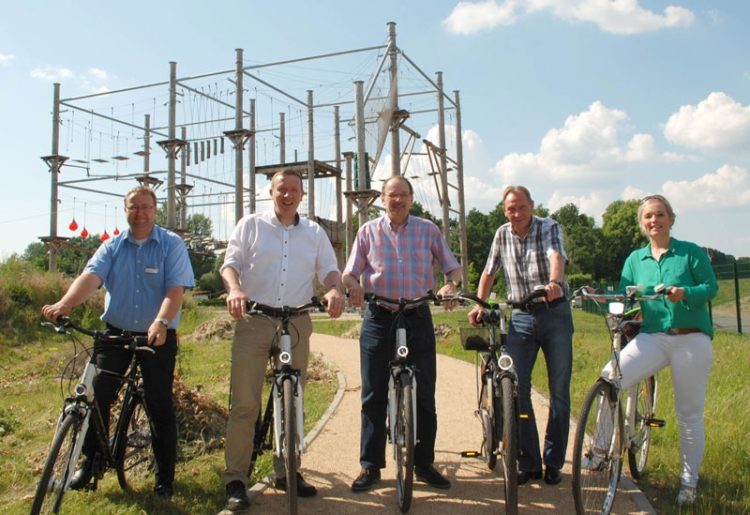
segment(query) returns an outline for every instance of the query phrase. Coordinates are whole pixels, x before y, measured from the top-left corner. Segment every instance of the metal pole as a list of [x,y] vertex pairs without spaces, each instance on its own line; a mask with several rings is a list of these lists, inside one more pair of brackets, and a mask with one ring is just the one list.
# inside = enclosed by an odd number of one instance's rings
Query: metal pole
[[280,119],[279,124],[279,130],[280,152],[280,164],[285,164],[285,113],[281,112],[279,114]]
[[741,302],[739,285],[738,270],[737,262],[734,260],[733,267],[734,279],[735,297],[737,320],[738,333],[742,335],[742,327],[741,306]]
[[465,216],[465,201],[464,188],[463,165],[462,136],[462,129],[459,91],[454,89],[454,103],[456,111],[455,116],[456,120],[455,127],[456,153],[457,188],[458,192],[459,212],[460,249],[461,253],[462,277],[462,283],[465,288],[469,288],[468,281],[468,247]]
[[[180,192],[179,212],[180,218],[179,229],[183,231],[187,230],[186,198],[187,192],[181,187]],[[181,179],[180,183],[183,187],[186,183],[187,164],[189,159],[189,153],[186,147],[181,153],[180,160],[180,173]],[[183,126],[181,129],[181,139],[186,142],[187,139],[187,129]]]
[[[58,235],[57,231],[58,219],[58,180],[59,166],[53,164],[50,168],[51,181],[50,208],[50,226],[49,235],[51,239],[49,248],[48,267],[50,272],[57,272],[57,249],[55,239]],[[53,83],[53,115],[52,146],[52,156],[58,156],[59,148],[59,137],[60,115],[59,101],[60,99],[60,83]]]
[[[174,149],[170,149],[167,156],[168,164],[167,203],[167,226],[170,230],[174,230],[176,226],[176,213],[175,190],[176,181],[175,178],[175,154]],[[174,141],[176,137],[176,62],[170,61],[169,113],[168,134],[169,141]]]
[[[242,138],[238,138],[235,142],[235,223],[239,222],[243,215],[243,149]],[[236,69],[235,78],[236,82],[235,105],[235,130],[242,130],[243,102],[243,49],[238,48],[236,51]]]
[[339,106],[334,106],[334,134],[335,156],[335,166],[339,173],[336,179],[336,220],[339,224],[342,223],[343,218],[342,207],[342,178],[340,173],[341,169],[341,150],[339,112]]
[[[345,254],[348,259],[349,253],[350,255],[351,244],[353,240],[353,219],[352,200],[348,198],[347,199],[345,230],[346,234],[345,243]],[[344,152],[345,163],[346,191],[348,192],[352,192],[352,168],[353,152]]]
[[150,114],[146,114],[144,118],[144,128],[145,126],[144,135],[144,175],[148,176],[150,169],[150,142],[151,138],[150,121]]
[[314,138],[313,115],[313,90],[307,90],[308,112],[308,162],[307,166],[308,178],[308,192],[307,196],[308,206],[308,218],[311,220],[315,218],[315,212],[314,167]]
[[442,72],[436,72],[438,111],[438,144],[440,148],[440,180],[442,203],[442,217],[443,233],[447,241],[450,241],[449,206],[449,197],[447,173],[447,156],[445,136],[445,119],[444,114],[443,91]]
[[[355,81],[355,118],[357,151],[357,169],[358,183],[356,186],[356,190],[361,192],[367,190],[366,176],[366,172],[365,135],[365,121],[363,95],[363,81]],[[367,214],[364,208],[365,199],[358,197],[357,202],[359,228],[367,221]]]
[[[390,98],[392,110],[392,114],[390,127],[391,131],[392,175],[401,175],[400,156],[400,152],[399,127],[394,117],[398,109],[398,87],[397,62],[398,50],[396,44],[396,22],[388,22],[388,51],[390,62]],[[362,165],[364,161],[359,161],[359,166],[363,169]]]
[[248,186],[249,192],[249,198],[248,207],[249,213],[256,213],[256,151],[256,140],[255,136],[256,122],[255,107],[256,99],[250,99],[249,116],[249,127],[252,132],[248,144],[248,154],[249,182]]

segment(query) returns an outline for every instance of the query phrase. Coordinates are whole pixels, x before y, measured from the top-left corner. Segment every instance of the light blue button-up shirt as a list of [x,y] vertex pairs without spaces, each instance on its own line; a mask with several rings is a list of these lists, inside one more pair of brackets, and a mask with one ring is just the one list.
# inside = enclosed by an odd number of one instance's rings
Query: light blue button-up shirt
[[[155,225],[150,235],[142,245],[138,245],[127,230],[103,243],[86,265],[85,271],[97,275],[107,291],[105,299],[105,309],[101,319],[120,329],[145,333],[157,315],[168,290],[175,286],[181,286],[187,289],[194,287],[194,275],[186,248],[180,237],[173,233]],[[180,310],[169,324],[169,328],[177,328],[180,318]]]

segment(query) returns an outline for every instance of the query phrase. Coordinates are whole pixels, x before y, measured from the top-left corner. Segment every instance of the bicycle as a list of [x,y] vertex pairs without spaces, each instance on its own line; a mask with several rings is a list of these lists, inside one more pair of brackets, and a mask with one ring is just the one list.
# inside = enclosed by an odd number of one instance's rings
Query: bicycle
[[[449,296],[443,296],[442,301],[455,299],[474,302],[483,308],[481,323],[487,326],[488,340],[477,334],[475,330],[465,331],[461,338],[464,349],[477,352],[477,408],[474,413],[479,419],[482,426],[483,439],[480,454],[490,470],[494,470],[500,455],[503,466],[505,508],[506,514],[516,514],[518,510],[518,469],[517,464],[519,448],[519,420],[528,416],[520,413],[517,391],[518,377],[511,357],[508,352],[506,344],[507,329],[506,324],[506,310],[516,308],[521,308],[538,299],[546,296],[546,291],[542,288],[533,291],[519,302],[495,303],[488,303],[472,293],[462,292]],[[478,454],[470,451],[461,454],[465,456],[474,456]]]
[[[93,338],[93,348],[83,347],[82,351],[76,352],[72,362],[83,353],[88,355],[89,359],[72,394],[65,398],[63,408],[57,422],[55,433],[36,491],[31,510],[32,515],[43,513],[59,513],[64,494],[68,490],[74,473],[78,466],[87,430],[91,428],[95,433],[99,447],[93,458],[93,484],[86,487],[95,490],[106,469],[116,468],[119,485],[124,489],[130,489],[134,480],[154,470],[155,464],[151,442],[154,431],[145,402],[140,369],[137,363],[136,351],[155,352],[147,343],[146,336],[136,336],[126,332],[121,335],[112,335],[105,331],[92,331],[78,325],[66,317],[61,317],[54,323],[45,323],[61,334],[66,334],[73,340],[75,350],[80,343],[69,328]],[[94,396],[93,381],[100,374],[110,375],[127,384],[124,392],[114,434],[110,438]],[[131,359],[125,374],[97,368],[94,359],[95,353],[106,346],[109,350],[116,346],[131,353]]]
[[392,445],[396,471],[396,487],[398,504],[401,512],[405,513],[409,510],[412,499],[414,472],[414,449],[417,442],[417,391],[416,368],[409,358],[405,313],[408,307],[423,305],[430,300],[439,305],[439,299],[429,290],[426,295],[413,299],[393,299],[369,292],[364,294],[364,300],[393,310],[395,317],[395,332],[394,355],[389,364],[389,382],[388,386],[387,421],[388,438]]
[[610,377],[600,377],[590,388],[585,396],[575,435],[573,457],[573,474],[572,487],[577,514],[592,513],[608,514],[613,507],[622,469],[623,456],[627,453],[630,472],[633,479],[640,479],[644,473],[651,442],[651,429],[665,426],[665,421],[655,418],[657,386],[656,376],[649,376],[624,391],[621,387],[620,352],[630,338],[636,335],[641,322],[626,315],[626,304],[633,305],[639,302],[660,299],[666,292],[664,286],[658,285],[653,295],[642,295],[636,286],[628,286],[625,294],[602,294],[590,293],[583,288],[576,293],[599,304],[609,302],[605,321],[611,336]]
[[[303,392],[300,370],[292,368],[292,341],[288,323],[292,317],[308,313],[315,310],[324,311],[324,305],[317,297],[313,297],[311,302],[295,308],[284,306],[277,308],[251,301],[247,301],[247,316],[261,316],[280,321],[280,328],[276,344],[272,346],[269,358],[275,360],[272,385],[264,412],[259,414],[255,427],[254,444],[248,476],[252,473],[257,459],[265,450],[274,449],[274,455],[285,460],[287,494],[290,514],[297,515],[297,474],[299,458],[305,451],[303,416]],[[268,432],[273,422],[273,433]]]

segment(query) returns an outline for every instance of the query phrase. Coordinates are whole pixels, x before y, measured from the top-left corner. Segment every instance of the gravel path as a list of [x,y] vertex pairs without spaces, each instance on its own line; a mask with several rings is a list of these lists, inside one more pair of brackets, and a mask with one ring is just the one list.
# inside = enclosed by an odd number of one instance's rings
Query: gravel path
[[[344,381],[331,408],[308,438],[313,438],[302,459],[302,470],[306,479],[318,488],[318,496],[299,500],[300,514],[363,514],[400,513],[395,498],[395,475],[389,446],[387,450],[388,465],[382,472],[383,478],[374,490],[362,493],[353,493],[349,487],[359,471],[360,383],[358,341],[354,340],[314,334],[311,343],[312,351],[321,354],[340,371],[339,379]],[[472,364],[438,354],[437,396],[438,428],[435,465],[454,483],[450,490],[437,490],[415,481],[413,502],[409,514],[443,514],[504,513],[499,466],[491,472],[479,458],[461,458],[461,450],[478,450],[481,440],[481,426],[473,414],[476,396],[475,372]],[[533,514],[574,513],[571,491],[570,460],[574,428],[572,428],[567,460],[561,483],[552,487],[542,481],[531,482],[519,488],[519,512]],[[250,513],[283,514],[287,512],[285,494],[262,483],[253,487]],[[627,478],[623,478],[613,513],[655,513],[641,493]],[[541,435],[546,422],[546,399],[535,393],[534,402]]]

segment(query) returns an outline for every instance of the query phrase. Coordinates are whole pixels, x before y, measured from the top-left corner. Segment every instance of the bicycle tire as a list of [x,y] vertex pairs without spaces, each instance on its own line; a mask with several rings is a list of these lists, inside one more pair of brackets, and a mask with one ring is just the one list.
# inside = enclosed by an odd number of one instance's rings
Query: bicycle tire
[[132,490],[135,485],[150,477],[155,473],[156,463],[153,448],[153,427],[142,397],[133,396],[121,416],[122,420],[118,421],[118,427],[116,436],[117,446],[114,453],[114,459],[119,485],[126,490]]
[[[600,378],[594,383],[585,396],[575,435],[573,455],[573,472],[572,487],[576,513],[580,515],[594,513],[607,515],[612,510],[622,468],[622,438],[623,426],[622,413],[617,402],[613,400],[613,386]],[[601,409],[606,405],[609,409]]]
[[283,424],[282,429],[284,433],[282,440],[282,454],[284,461],[286,472],[286,488],[290,515],[296,515],[298,510],[297,495],[297,469],[298,465],[297,452],[297,436],[295,396],[295,384],[292,377],[283,379],[282,388]]
[[415,432],[414,419],[414,408],[412,400],[412,386],[410,373],[405,371],[400,374],[399,383],[395,429],[396,433],[394,442],[396,462],[396,484],[398,503],[401,512],[405,513],[409,510],[412,500],[414,468],[414,448],[415,444],[414,437]]
[[68,475],[71,470],[69,466],[71,459],[78,459],[72,455],[77,440],[80,435],[82,421],[79,415],[68,413],[64,418],[57,429],[37,487],[31,510],[32,515],[47,513],[58,513],[60,509],[69,478]]
[[482,451],[482,456],[489,470],[494,470],[497,463],[497,454],[496,452],[498,440],[495,419],[497,412],[492,378],[491,374],[487,374],[484,379],[480,395],[479,410],[479,415],[483,433]]
[[500,379],[500,393],[502,404],[502,442],[500,452],[502,459],[503,467],[505,502],[505,513],[511,515],[518,514],[518,441],[519,435],[517,409],[513,381],[510,376],[505,376]]
[[649,453],[651,440],[651,426],[647,425],[648,420],[654,417],[656,400],[655,396],[656,380],[655,376],[650,376],[638,383],[635,390],[636,396],[634,404],[635,410],[635,426],[632,430],[632,437],[628,451],[628,463],[630,472],[633,479],[639,480],[643,477]]

